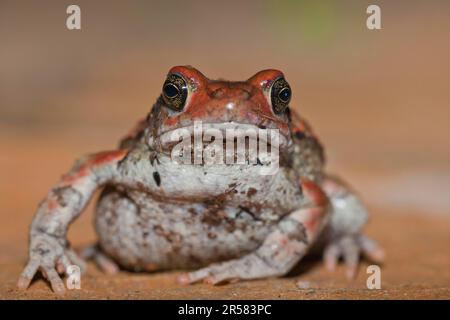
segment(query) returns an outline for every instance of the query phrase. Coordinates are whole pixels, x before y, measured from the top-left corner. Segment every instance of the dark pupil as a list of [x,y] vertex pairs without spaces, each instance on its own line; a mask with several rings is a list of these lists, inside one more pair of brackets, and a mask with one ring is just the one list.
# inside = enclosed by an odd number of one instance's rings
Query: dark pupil
[[283,101],[284,102],[288,102],[290,98],[291,94],[291,92],[289,88],[283,88],[279,93],[279,99]]
[[173,84],[171,83],[164,85],[164,93],[168,98],[172,98],[176,97],[179,93],[179,89]]

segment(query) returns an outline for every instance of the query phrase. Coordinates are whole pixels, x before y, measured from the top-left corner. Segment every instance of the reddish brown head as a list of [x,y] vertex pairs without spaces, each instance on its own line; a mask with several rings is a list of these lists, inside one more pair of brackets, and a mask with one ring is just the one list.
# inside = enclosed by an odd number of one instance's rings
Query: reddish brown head
[[284,77],[283,73],[277,70],[267,70],[261,71],[245,81],[210,80],[192,66],[176,66],[171,69],[163,86],[162,93],[157,105],[159,117],[158,134],[165,133],[176,129],[193,125],[194,121],[201,121],[208,124],[229,123],[252,125],[259,128],[278,129],[283,136],[289,139],[289,113],[288,106],[291,95],[291,90]]

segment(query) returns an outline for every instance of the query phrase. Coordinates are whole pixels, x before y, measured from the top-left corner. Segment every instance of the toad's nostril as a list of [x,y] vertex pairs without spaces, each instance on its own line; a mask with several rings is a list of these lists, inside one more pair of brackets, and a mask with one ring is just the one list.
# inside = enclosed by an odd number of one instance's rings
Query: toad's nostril
[[225,93],[225,89],[223,88],[219,88],[212,92],[212,96],[215,98],[219,99],[223,97]]
[[249,99],[251,95],[250,92],[249,92],[246,90],[241,90],[240,94],[240,98],[247,100]]

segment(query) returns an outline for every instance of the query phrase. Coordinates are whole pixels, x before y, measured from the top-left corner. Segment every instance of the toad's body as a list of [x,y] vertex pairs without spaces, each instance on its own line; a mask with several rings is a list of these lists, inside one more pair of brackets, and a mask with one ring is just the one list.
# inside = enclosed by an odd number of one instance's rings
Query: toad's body
[[[366,212],[352,192],[336,178],[332,178],[323,172],[323,149],[305,121],[288,109],[291,91],[281,72],[274,70],[261,71],[245,82],[211,81],[192,67],[173,67],[169,73],[161,95],[146,118],[123,140],[118,150],[99,153],[82,158],[42,202],[33,221],[30,233],[30,259],[19,281],[19,287],[27,287],[38,268],[47,276],[54,290],[60,292],[64,289],[58,271],[64,272],[69,264],[83,264],[68,245],[65,237],[68,226],[80,213],[96,189],[104,186],[97,208],[95,221],[100,243],[85,252],[87,257],[92,257],[105,271],[114,272],[117,264],[128,269],[149,271],[174,268],[205,268],[182,275],[180,281],[190,283],[203,279],[215,283],[237,279],[249,279],[284,275],[314,246],[324,248],[324,256],[328,266],[332,269],[341,255],[348,265],[349,275],[354,274],[360,250],[374,260],[380,260],[383,251],[373,242],[359,233],[367,218]],[[261,173],[268,163],[259,159],[253,163],[247,155],[245,164],[223,164],[219,162],[181,163],[174,158],[174,147],[179,141],[173,134],[183,131],[195,132],[199,121],[206,128],[225,135],[228,129],[257,130],[279,130],[279,169],[267,174]],[[225,148],[225,140],[220,139],[220,148]],[[188,153],[194,155],[194,146]]]
[[[258,166],[247,166],[240,170],[233,166],[224,169],[222,165],[218,166],[189,166],[180,170],[180,165],[171,165],[171,159],[161,159],[159,164],[150,165],[147,152],[138,151],[142,167],[151,172],[158,172],[161,182],[159,187],[154,185],[153,176],[149,182],[153,185],[142,188],[147,182],[143,182],[137,189],[130,186],[108,188],[104,192],[97,209],[96,225],[100,238],[101,247],[123,265],[133,269],[186,268],[198,267],[212,262],[239,257],[258,248],[267,236],[277,225],[281,218],[302,205],[304,201],[298,186],[292,183],[282,171],[274,175],[260,176]],[[182,185],[183,181],[189,185],[189,190]],[[123,169],[127,170],[127,164],[123,163]]]

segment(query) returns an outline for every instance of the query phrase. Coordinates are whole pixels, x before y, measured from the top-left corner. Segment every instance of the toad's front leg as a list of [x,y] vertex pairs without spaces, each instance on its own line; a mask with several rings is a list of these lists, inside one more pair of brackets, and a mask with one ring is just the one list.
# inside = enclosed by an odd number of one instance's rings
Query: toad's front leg
[[309,181],[305,181],[301,183],[304,194],[310,201],[307,207],[296,210],[282,219],[275,230],[270,233],[263,243],[256,251],[237,259],[215,264],[196,271],[181,275],[178,280],[182,283],[193,283],[203,280],[208,283],[217,284],[223,282],[244,279],[252,279],[281,276],[289,272],[296,263],[303,257],[326,223],[328,216],[327,212],[328,202],[327,197],[317,185]]
[[73,169],[61,179],[57,186],[52,189],[44,200],[39,206],[30,228],[29,260],[20,277],[18,283],[18,288],[27,288],[36,272],[40,270],[49,281],[54,291],[58,293],[63,293],[65,289],[58,272],[64,272],[68,266],[74,264],[82,267],[84,264],[70,248],[66,239],[66,235],[69,224],[78,217],[96,189],[103,184],[118,178],[119,174],[117,167],[118,162],[126,156],[127,150],[112,151],[102,152],[88,156],[77,162]]

